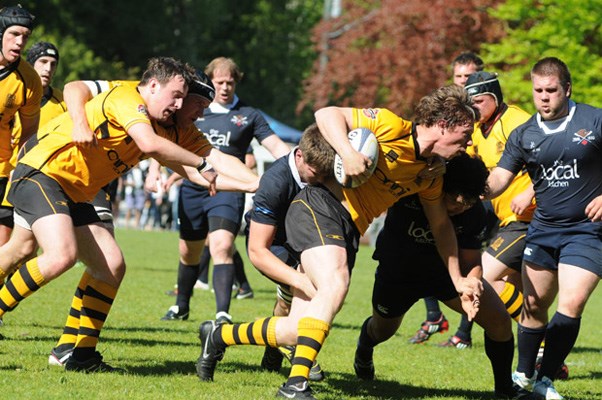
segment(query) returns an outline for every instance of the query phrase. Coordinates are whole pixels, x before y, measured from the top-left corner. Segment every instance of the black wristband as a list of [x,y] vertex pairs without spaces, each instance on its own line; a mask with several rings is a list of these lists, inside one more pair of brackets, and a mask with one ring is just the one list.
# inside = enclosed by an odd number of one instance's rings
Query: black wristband
[[207,162],[205,158],[204,157],[202,163],[197,166],[196,168],[199,173],[202,173],[204,169],[207,165]]

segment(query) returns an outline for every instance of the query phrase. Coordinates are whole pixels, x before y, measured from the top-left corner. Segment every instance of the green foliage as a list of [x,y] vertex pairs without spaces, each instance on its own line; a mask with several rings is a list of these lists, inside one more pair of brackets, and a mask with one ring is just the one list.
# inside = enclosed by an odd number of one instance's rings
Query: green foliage
[[554,56],[563,60],[568,66],[571,72],[573,81],[573,99],[600,107],[602,103],[602,92],[600,88],[602,81],[602,37],[600,33],[602,17],[602,3],[598,0],[508,0],[497,8],[489,10],[492,16],[505,22],[507,34],[499,43],[482,44],[482,55],[486,63],[502,72],[500,78],[507,102],[518,104],[533,112],[529,70],[535,62],[543,57]]
[[50,0],[45,1],[23,0],[21,4],[37,16],[34,37],[54,42],[60,50],[62,59],[54,84],[60,88],[65,82],[75,79],[138,79],[149,58],[156,56],[172,56],[183,60],[201,69],[212,59],[218,56],[233,57],[247,76],[238,88],[238,95],[250,104],[258,107],[284,122],[302,129],[309,123],[309,118],[297,117],[294,111],[302,89],[302,81],[308,74],[315,55],[310,45],[311,29],[321,16],[322,2],[311,0],[255,0],[249,1],[227,0],[138,0],[134,2],[119,0],[88,1]]
[[[128,271],[101,336],[98,348],[108,363],[128,369],[128,375],[97,374],[91,375],[69,372],[47,365],[47,358],[62,330],[74,290],[83,271],[81,267],[75,267],[21,303],[13,312],[6,314],[0,331],[7,339],[0,341],[0,385],[3,399],[99,399],[103,400],[192,399],[264,399],[273,397],[277,387],[285,381],[290,367],[285,361],[280,374],[264,372],[259,366],[263,348],[251,346],[229,347],[223,361],[218,364],[214,382],[200,382],[196,376],[194,364],[200,352],[197,328],[201,321],[215,317],[214,293],[195,289],[190,320],[174,322],[159,321],[174,299],[163,294],[175,284],[178,255],[178,235],[174,232],[150,232],[118,229],[116,233],[128,265]],[[319,400],[362,399],[463,400],[492,399],[492,374],[483,346],[483,332],[477,325],[473,331],[474,348],[467,350],[443,349],[436,347],[452,333],[434,335],[425,345],[411,345],[407,343],[424,318],[424,305],[420,302],[408,312],[401,327],[395,336],[375,349],[374,357],[377,377],[375,382],[359,382],[353,371],[353,356],[360,327],[371,311],[371,295],[375,266],[369,247],[361,246],[353,274],[349,293],[318,358],[326,374],[326,381],[312,385]],[[578,341],[567,361],[572,378],[557,383],[558,390],[572,400],[602,399],[602,390],[599,384],[602,337],[599,333],[599,322],[602,317],[602,290],[594,292],[585,311]],[[255,293],[253,300],[232,300],[231,313],[237,323],[271,315],[275,297],[275,285],[256,271],[243,254],[247,274]],[[453,331],[458,325],[460,316],[443,308]],[[238,249],[244,253],[243,239],[237,238]]]

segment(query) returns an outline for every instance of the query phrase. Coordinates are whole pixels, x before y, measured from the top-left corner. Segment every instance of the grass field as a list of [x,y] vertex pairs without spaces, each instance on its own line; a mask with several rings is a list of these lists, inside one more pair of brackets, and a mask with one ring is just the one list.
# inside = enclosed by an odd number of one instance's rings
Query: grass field
[[[82,271],[81,267],[76,267],[25,301],[13,312],[5,316],[1,332],[7,338],[0,342],[0,399],[264,399],[273,397],[278,386],[284,382],[290,366],[285,364],[280,374],[263,372],[259,367],[263,348],[247,346],[230,348],[216,370],[215,383],[199,382],[194,366],[200,350],[197,329],[200,322],[214,317],[215,305],[213,294],[207,291],[195,291],[190,321],[167,322],[159,320],[175,299],[164,295],[175,283],[177,266],[177,234],[170,232],[149,232],[117,230],[117,238],[123,247],[128,265],[128,272],[101,337],[99,348],[107,362],[129,370],[127,375],[67,373],[60,368],[48,366],[47,357],[62,329],[73,293]],[[490,399],[493,386],[489,364],[483,350],[482,330],[476,326],[473,332],[474,347],[468,350],[442,349],[435,345],[447,339],[447,334],[437,334],[425,345],[409,345],[407,340],[419,326],[424,316],[424,304],[417,304],[408,314],[396,336],[375,349],[376,381],[367,383],[356,380],[352,366],[355,346],[360,326],[371,310],[370,298],[375,265],[369,247],[361,247],[348,298],[318,359],[327,375],[326,381],[313,385],[317,398],[324,399]],[[602,336],[599,331],[602,318],[602,293],[599,289],[591,298],[582,322],[580,336],[568,362],[571,376],[569,380],[557,383],[557,388],[566,398],[584,400],[602,399]],[[247,263],[247,272],[255,293],[254,300],[232,300],[231,313],[237,323],[270,315],[274,299],[274,285]],[[452,331],[456,329],[460,316],[445,309]],[[238,238],[239,249],[244,250],[244,243]]]

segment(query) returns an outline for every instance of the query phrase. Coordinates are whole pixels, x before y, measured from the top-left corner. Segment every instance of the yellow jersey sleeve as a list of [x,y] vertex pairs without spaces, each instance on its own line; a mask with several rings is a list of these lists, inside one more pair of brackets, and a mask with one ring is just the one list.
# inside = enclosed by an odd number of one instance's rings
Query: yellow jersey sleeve
[[101,188],[136,165],[142,157],[142,153],[127,131],[134,125],[140,123],[151,125],[144,100],[135,89],[125,86],[118,86],[109,91],[97,96],[86,104],[86,112],[89,125],[95,133],[98,140],[98,147],[80,148],[71,142],[73,124],[68,114],[65,113],[50,121],[38,135],[36,144],[27,151],[19,161],[39,170],[57,181],[74,202],[91,201]]
[[40,78],[36,71],[24,59],[20,59],[17,65],[12,67],[13,71],[0,80],[0,115],[0,177],[7,177],[15,165],[11,163],[14,147],[20,137],[20,129],[16,138],[12,135],[16,122],[17,111],[22,116],[29,118],[36,118],[40,113],[40,107],[43,90]]
[[442,179],[423,179],[418,176],[419,172],[427,166],[427,161],[419,156],[419,150],[415,139],[413,123],[403,119],[386,109],[353,109],[353,129],[361,127],[367,128],[374,132],[379,144],[379,157],[375,171],[366,183],[356,188],[343,190],[351,215],[359,231],[363,234],[372,220],[394,204],[399,198],[418,193],[421,198],[428,202],[438,202],[442,194]]
[[[494,124],[489,131],[483,132],[480,125],[476,126],[472,136],[473,145],[467,149],[467,153],[478,155],[490,170],[495,168],[501,157],[510,133],[529,119],[530,115],[519,107],[510,105],[503,113],[501,117]],[[522,170],[514,179],[506,191],[492,201],[495,214],[500,221],[500,226],[504,226],[511,222],[518,221],[529,222],[532,218],[535,208],[535,202],[520,216],[513,213],[510,207],[513,198],[528,188],[531,182],[527,173]]]

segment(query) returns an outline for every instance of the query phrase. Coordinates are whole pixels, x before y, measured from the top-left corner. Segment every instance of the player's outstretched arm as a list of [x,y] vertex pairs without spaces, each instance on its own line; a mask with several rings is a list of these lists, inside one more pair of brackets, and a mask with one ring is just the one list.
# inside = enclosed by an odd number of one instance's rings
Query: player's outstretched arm
[[248,183],[252,183],[258,181],[258,176],[242,162],[236,157],[226,154],[215,148],[211,148],[209,152],[205,156],[207,160],[221,176],[226,176],[231,178],[235,178],[239,181]]
[[160,163],[173,169],[178,173],[182,172],[182,167],[187,166],[195,169],[200,168],[200,173],[209,183],[209,187],[210,193],[215,193],[215,181],[217,177],[217,173],[211,168],[201,168],[206,165],[205,159],[156,134],[150,125],[143,123],[136,123],[129,128],[127,132],[129,136],[133,139],[140,150],[147,155],[155,159]]
[[495,167],[491,172],[487,180],[487,188],[485,198],[490,199],[497,197],[505,191],[515,177],[515,174],[503,168]]

